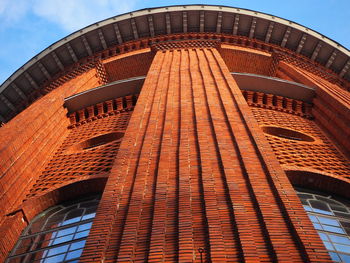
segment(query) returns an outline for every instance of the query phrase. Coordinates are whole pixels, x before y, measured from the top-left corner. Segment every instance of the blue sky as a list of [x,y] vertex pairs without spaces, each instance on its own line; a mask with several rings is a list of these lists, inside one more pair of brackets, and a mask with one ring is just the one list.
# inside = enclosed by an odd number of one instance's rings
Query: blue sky
[[[79,29],[93,23],[115,15],[144,8],[172,5],[195,4],[200,2],[182,0],[176,1],[126,0],[49,0],[0,0],[0,83],[4,82],[11,74],[31,58],[54,42]],[[297,22],[314,30],[338,42],[350,50],[350,0],[295,0],[291,1],[275,0],[233,0],[229,1],[203,0],[199,4],[206,4],[223,5],[249,9],[267,13]]]

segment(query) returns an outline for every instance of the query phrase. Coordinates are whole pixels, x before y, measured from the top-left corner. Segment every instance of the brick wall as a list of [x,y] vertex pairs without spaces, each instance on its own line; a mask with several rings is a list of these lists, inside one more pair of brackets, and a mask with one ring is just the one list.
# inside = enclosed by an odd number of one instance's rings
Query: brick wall
[[[99,80],[96,76],[96,71],[93,69],[69,81],[35,102],[0,129],[0,143],[1,147],[0,170],[1,175],[0,182],[0,236],[5,238],[1,238],[0,243],[0,249],[8,252],[1,255],[3,259],[19,237],[14,229],[22,230],[22,228],[25,222],[18,222],[16,213],[22,213],[16,211],[39,176],[53,154],[60,145],[68,133],[69,120],[66,115],[66,111],[63,107],[63,99],[75,93],[96,87],[98,84]],[[10,229],[14,233],[10,235],[6,234]],[[10,213],[15,213],[8,216],[4,216]],[[16,225],[22,227],[16,229]],[[14,228],[9,227],[12,223]]]
[[[197,48],[154,52],[134,51],[103,60],[93,69],[62,83],[0,129],[1,156],[0,169],[3,175],[0,179],[0,262],[4,259],[16,241],[21,231],[34,216],[48,207],[84,194],[102,191],[109,176],[98,211],[81,262],[109,262],[133,260],[154,262],[165,261],[200,262],[200,258],[221,262],[235,261],[330,262],[323,245],[303,209],[283,169],[287,170],[294,182],[299,182],[307,169],[307,177],[321,187],[319,174],[337,180],[329,189],[346,189],[348,185],[349,163],[338,148],[340,143],[347,144],[343,137],[347,126],[348,94],[331,84],[310,73],[296,69],[290,70],[286,63],[280,61],[276,76],[318,87],[314,109],[310,104],[274,95],[247,91],[242,94],[229,72],[233,71],[275,76],[276,61],[266,52],[241,47],[232,49],[222,48],[219,53],[216,49]],[[136,101],[136,96],[97,104],[66,116],[66,112],[62,106],[64,97],[113,81],[148,74],[132,117],[131,113]],[[263,134],[259,125],[282,126],[309,134],[318,141],[313,144],[293,143],[287,140]],[[89,149],[88,140],[108,134],[126,131],[123,139]],[[343,177],[348,184],[338,184]],[[288,70],[281,70],[284,64]]]
[[316,122],[328,136],[332,139],[332,143],[335,144],[347,157],[349,161],[350,157],[350,113],[350,93],[338,85],[330,82],[301,68],[281,62],[279,65],[280,70],[284,72],[298,82],[311,86],[316,88],[316,96],[313,101],[314,105],[312,113],[313,113]]
[[131,53],[127,56],[111,60],[104,62],[104,65],[107,73],[107,77],[110,82],[123,79],[140,76],[145,76],[147,73],[153,58],[154,54],[149,51],[144,53],[137,52]]
[[300,202],[264,136],[237,85],[216,49],[193,48],[168,51],[158,51],[153,61],[112,169],[91,231],[80,262],[144,261],[153,262],[167,261],[200,262],[201,254],[199,248],[203,250],[203,259],[219,262],[238,261],[264,262],[279,261],[286,262],[325,261],[329,260],[322,243],[303,209]]
[[273,60],[272,57],[266,54],[261,54],[253,52],[249,49],[240,47],[240,49],[233,49],[221,48],[220,53],[226,64],[230,72],[239,72],[256,74],[268,76],[273,76],[274,72]]
[[[74,182],[99,177],[107,177],[111,168],[130,117],[134,106],[136,102],[136,96],[133,101],[132,96],[124,97],[91,106],[76,113],[71,113],[71,115],[81,116],[79,122],[75,116],[74,121],[70,126],[69,133],[35,183],[26,197],[27,199],[42,195],[55,189]],[[97,138],[95,144],[93,138]],[[101,138],[99,142],[98,138]]]
[[266,135],[266,136],[274,151],[280,163],[286,170],[296,168],[298,169],[303,168],[310,171],[330,173],[341,178],[346,178],[350,179],[350,163],[342,153],[333,145],[331,141],[321,129],[317,125],[314,121],[288,113],[255,107],[251,108],[260,126],[271,126],[280,127],[302,132],[303,133],[311,136],[315,141],[311,142],[294,140],[283,138],[276,136]]

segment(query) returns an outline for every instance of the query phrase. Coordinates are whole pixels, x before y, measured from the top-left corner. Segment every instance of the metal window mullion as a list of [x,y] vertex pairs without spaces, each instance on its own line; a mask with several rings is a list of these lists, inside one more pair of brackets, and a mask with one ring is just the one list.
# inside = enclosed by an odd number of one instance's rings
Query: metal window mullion
[[[51,249],[65,245],[85,240],[86,238],[87,237],[83,237],[78,239],[72,240],[58,244],[46,247],[40,248],[36,250],[31,251],[24,253],[19,254],[8,257],[8,260],[24,256],[32,254],[43,251]],[[66,253],[65,251],[64,253]],[[59,255],[58,253],[57,255]]]
[[[49,245],[44,248],[45,247],[38,249],[30,250],[29,252],[23,253],[22,254],[22,255],[26,254],[30,255],[30,254],[38,252],[44,250],[46,250],[54,248],[68,244],[70,245],[72,244],[80,241],[86,239],[86,237],[83,237],[75,239],[74,238],[76,234],[86,231],[88,231],[91,229],[87,229],[80,231],[76,231],[70,234],[64,236],[58,237],[61,238],[69,235],[73,235],[73,239],[68,241],[53,245]],[[32,245],[32,247],[36,247],[33,245],[39,244],[39,242],[34,242]],[[17,257],[17,255],[14,255],[14,257]],[[70,247],[71,246],[69,246],[68,251]],[[55,237],[53,240],[56,239]],[[37,236],[40,237],[40,235]]]
[[35,234],[28,235],[21,237],[20,236],[20,240],[27,239],[25,238],[33,237],[38,235],[45,234],[56,231],[62,230],[66,228],[73,227],[79,225],[86,224],[84,223],[92,222],[93,220],[93,218],[90,218],[83,221],[76,222],[69,225],[68,225],[57,227],[53,229],[43,231],[35,233]]
[[[60,213],[62,213],[62,210],[69,208],[67,207],[62,207],[61,209],[55,212],[48,217],[47,218],[45,222],[41,228],[41,230],[46,228],[47,225],[50,219],[54,216]],[[35,222],[34,220],[33,222]],[[30,227],[31,229],[31,226]]]

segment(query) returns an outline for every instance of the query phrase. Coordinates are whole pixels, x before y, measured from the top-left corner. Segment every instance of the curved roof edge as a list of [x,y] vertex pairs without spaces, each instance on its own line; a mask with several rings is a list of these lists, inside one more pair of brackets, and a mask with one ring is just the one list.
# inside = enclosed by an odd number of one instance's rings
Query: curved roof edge
[[75,32],[56,42],[32,58],[8,78],[0,87],[0,92],[4,97],[0,102],[11,108],[11,103],[16,105],[15,94],[22,99],[32,91],[37,89],[45,81],[50,81],[52,77],[83,58],[87,57],[116,45],[130,41],[150,37],[175,33],[200,32],[222,33],[253,38],[289,49],[294,52],[305,56],[334,71],[340,77],[350,81],[350,51],[338,43],[311,29],[294,22],[272,15],[246,9],[225,6],[205,5],[178,5],[173,6],[143,9],[116,16],[100,21]]

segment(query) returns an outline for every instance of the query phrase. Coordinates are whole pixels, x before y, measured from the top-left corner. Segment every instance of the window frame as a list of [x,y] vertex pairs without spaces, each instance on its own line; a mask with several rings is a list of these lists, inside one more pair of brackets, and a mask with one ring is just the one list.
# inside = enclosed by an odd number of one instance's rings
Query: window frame
[[[82,247],[80,242],[87,240],[94,219],[96,214],[100,199],[100,194],[87,197],[76,200],[73,200],[51,207],[40,213],[32,219],[26,228],[22,232],[16,244],[6,259],[4,263],[21,262],[51,262],[49,258],[60,257],[64,258],[56,262],[78,262],[86,242],[83,242]],[[71,254],[80,250],[81,251],[78,257],[66,258]],[[38,227],[34,224],[40,223],[41,220],[43,224],[37,229],[32,227]],[[75,249],[73,246],[74,244],[79,244]],[[80,211],[75,216],[74,211]],[[28,244],[23,243],[27,240],[29,240]],[[49,255],[53,250],[55,254]],[[68,229],[67,233],[61,232]],[[60,252],[60,247],[65,248]],[[69,220],[77,220],[70,223]],[[81,229],[78,228],[81,226],[86,226]],[[58,240],[61,240],[57,243],[54,243]],[[42,245],[46,242],[49,244]],[[35,257],[39,254],[39,258]],[[85,204],[90,202],[90,205]],[[57,218],[55,222],[55,215]],[[23,249],[26,251],[19,251]]]
[[[341,262],[341,255],[350,258],[350,229],[347,230],[342,223],[350,224],[350,204],[348,200],[345,200],[339,197],[334,197],[333,195],[312,190],[303,188],[296,187],[295,189],[298,196],[310,220],[321,239],[331,257],[334,262]],[[313,200],[322,202],[327,205],[330,212],[324,213],[321,209],[313,210],[315,209],[309,201],[309,200]],[[334,236],[344,238],[348,238],[347,243],[339,243],[332,240],[330,236]],[[338,226],[321,222],[320,218],[323,218],[337,221]],[[347,212],[343,212],[335,210],[331,207],[331,203],[335,203],[339,206],[344,208]],[[337,249],[340,246],[345,246],[349,247],[349,250],[345,252]],[[331,230],[329,230],[333,228],[337,228],[342,229],[343,233],[336,232]],[[303,195],[308,195],[312,196],[312,199],[300,196]],[[306,201],[307,205],[303,203]],[[326,235],[327,240],[324,239]],[[316,222],[313,218],[316,218]],[[318,224],[317,226],[314,224]],[[325,226],[328,228],[327,230]]]

